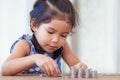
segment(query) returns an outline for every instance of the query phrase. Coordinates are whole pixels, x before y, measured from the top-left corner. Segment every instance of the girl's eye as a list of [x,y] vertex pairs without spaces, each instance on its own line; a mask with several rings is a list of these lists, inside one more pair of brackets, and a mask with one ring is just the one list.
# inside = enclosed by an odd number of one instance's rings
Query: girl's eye
[[66,35],[61,35],[61,37],[66,38],[68,36]]
[[53,34],[55,32],[52,31],[48,31],[49,34]]

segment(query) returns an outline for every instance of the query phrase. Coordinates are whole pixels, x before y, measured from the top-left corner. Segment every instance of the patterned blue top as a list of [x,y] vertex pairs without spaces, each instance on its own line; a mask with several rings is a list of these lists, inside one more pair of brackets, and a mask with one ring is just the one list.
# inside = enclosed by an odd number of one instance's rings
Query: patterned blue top
[[[11,47],[10,52],[11,54],[13,50],[16,43],[20,40],[25,39],[28,43],[31,49],[30,54],[31,55],[38,54],[36,51],[34,46],[31,40],[32,38],[33,37],[27,34],[26,34],[22,36],[17,40],[15,41]],[[34,66],[30,68],[25,70],[26,71],[22,71],[22,73],[26,73],[24,74],[29,73],[45,73],[36,65],[34,65]],[[61,62],[60,64],[61,59],[61,55],[59,55],[55,60],[56,64],[57,64],[60,71],[61,71]],[[52,57],[53,54],[45,52],[44,55],[51,57]],[[63,50],[63,47],[62,49],[60,54],[62,54]]]

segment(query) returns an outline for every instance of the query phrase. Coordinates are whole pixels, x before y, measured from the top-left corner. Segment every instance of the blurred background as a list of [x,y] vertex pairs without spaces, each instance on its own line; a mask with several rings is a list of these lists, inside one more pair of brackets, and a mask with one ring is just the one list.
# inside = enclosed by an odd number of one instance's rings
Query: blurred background
[[[87,64],[89,68],[95,69],[100,73],[120,73],[120,48],[119,50],[120,44],[120,14],[120,0],[71,0],[71,1],[75,7],[78,12],[80,18],[79,23],[78,27],[77,25],[76,33],[75,33],[67,38],[68,41],[70,46],[78,57],[79,57],[80,60]],[[27,34],[26,33],[32,34],[31,33],[29,25],[29,13],[35,0],[0,0],[0,67],[1,69],[2,64],[8,56],[10,53],[10,48],[13,42],[19,37],[23,34]],[[69,68],[62,59],[62,71],[65,72],[69,72]]]

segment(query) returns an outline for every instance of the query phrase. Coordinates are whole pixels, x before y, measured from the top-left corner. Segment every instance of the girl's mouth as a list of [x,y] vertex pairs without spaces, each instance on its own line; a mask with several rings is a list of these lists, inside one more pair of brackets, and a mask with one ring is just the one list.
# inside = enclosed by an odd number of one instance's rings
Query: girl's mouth
[[48,49],[52,50],[56,50],[58,48],[55,46],[48,46]]

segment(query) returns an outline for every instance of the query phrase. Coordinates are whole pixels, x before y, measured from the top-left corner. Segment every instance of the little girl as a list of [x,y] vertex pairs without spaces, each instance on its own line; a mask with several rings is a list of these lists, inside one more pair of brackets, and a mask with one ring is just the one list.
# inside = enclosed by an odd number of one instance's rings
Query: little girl
[[78,59],[72,51],[69,46],[66,40],[66,39],[70,32],[72,32],[72,29],[75,28],[76,22],[76,13],[70,1],[68,0],[36,0],[35,5],[34,3],[33,9],[30,13],[30,18],[31,16],[30,22],[30,26],[33,33],[33,35],[31,36],[27,34],[22,36],[16,41],[14,43],[11,48],[10,52],[11,54],[4,63],[1,70],[2,75],[15,75],[19,73],[40,73],[40,74],[44,73],[48,75],[49,76],[53,76],[61,72],[61,65],[60,61],[61,57],[63,58],[68,65],[69,66],[73,66],[77,68],[81,68],[84,69],[88,67]]

